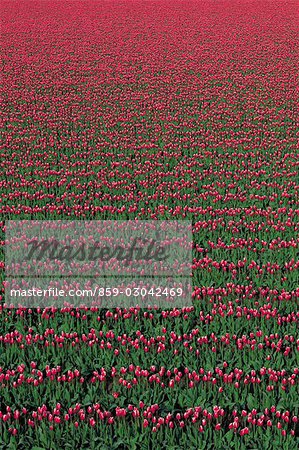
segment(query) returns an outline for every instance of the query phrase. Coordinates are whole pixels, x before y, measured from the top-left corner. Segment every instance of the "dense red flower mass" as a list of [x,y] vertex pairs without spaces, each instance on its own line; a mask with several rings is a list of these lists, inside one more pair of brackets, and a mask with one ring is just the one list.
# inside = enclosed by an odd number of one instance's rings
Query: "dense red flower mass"
[[[236,448],[298,449],[299,258],[298,93],[298,2],[290,0],[42,0],[1,0],[1,27],[3,82],[1,86],[0,207],[3,247],[5,219],[111,219],[192,220],[194,242],[192,307],[170,310],[130,308],[107,309],[85,308],[8,309],[0,303],[0,429],[4,444],[20,449],[37,448],[141,448],[197,449]],[[1,284],[5,264],[1,256]]]

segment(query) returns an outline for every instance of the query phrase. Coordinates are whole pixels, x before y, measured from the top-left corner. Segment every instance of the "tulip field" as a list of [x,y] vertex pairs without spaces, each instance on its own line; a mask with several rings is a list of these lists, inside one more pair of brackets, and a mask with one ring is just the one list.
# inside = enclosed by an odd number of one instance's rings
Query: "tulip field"
[[[0,450],[53,450],[72,449],[99,450],[297,450],[299,446],[299,177],[298,64],[298,1],[292,0],[4,0],[0,1],[2,78],[1,88],[0,209],[1,242],[0,253]],[[192,222],[192,304],[179,308],[139,307],[11,308],[4,301],[6,220],[62,220],[159,220]]]

